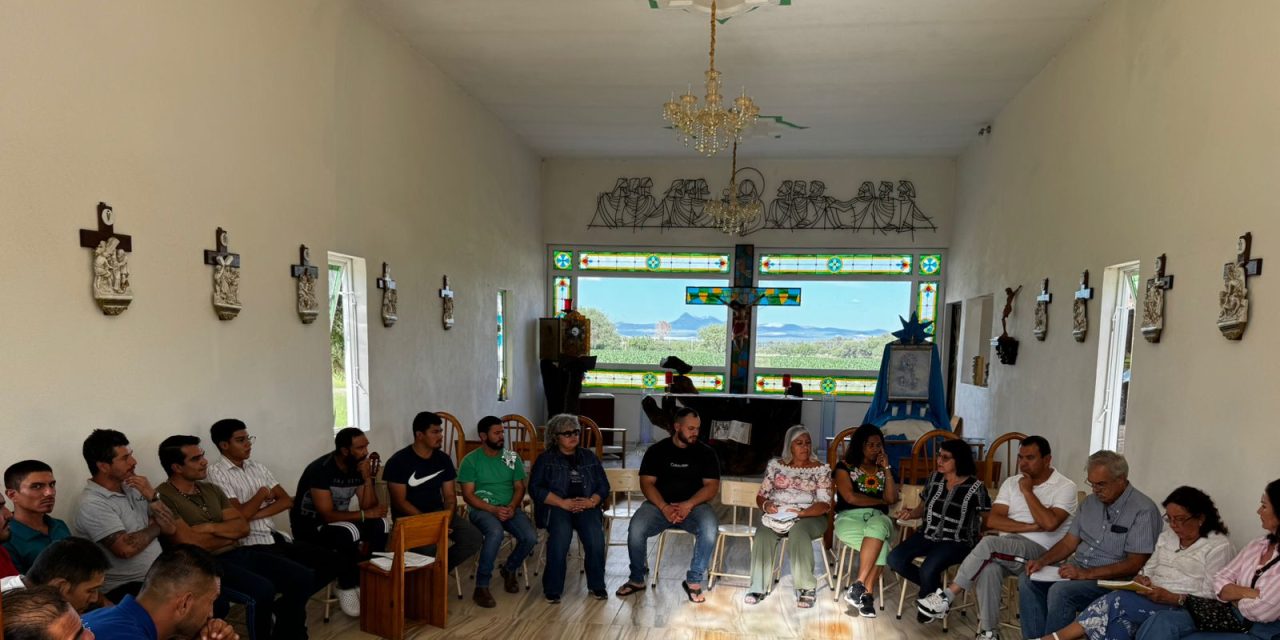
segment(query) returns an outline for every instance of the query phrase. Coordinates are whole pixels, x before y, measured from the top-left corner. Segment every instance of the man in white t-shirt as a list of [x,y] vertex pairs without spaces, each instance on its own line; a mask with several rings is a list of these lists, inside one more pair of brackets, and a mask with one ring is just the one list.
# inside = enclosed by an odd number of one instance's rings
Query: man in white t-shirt
[[955,597],[968,588],[975,587],[979,612],[979,639],[996,638],[1002,581],[1021,572],[1026,560],[1039,557],[1066,535],[1077,506],[1077,489],[1075,483],[1052,468],[1050,444],[1042,436],[1030,436],[1021,441],[1017,459],[1019,474],[1010,476],[1001,486],[985,523],[987,529],[1000,535],[984,537],[961,564],[955,580],[947,589],[939,589],[918,602],[918,611],[930,620],[943,618]]

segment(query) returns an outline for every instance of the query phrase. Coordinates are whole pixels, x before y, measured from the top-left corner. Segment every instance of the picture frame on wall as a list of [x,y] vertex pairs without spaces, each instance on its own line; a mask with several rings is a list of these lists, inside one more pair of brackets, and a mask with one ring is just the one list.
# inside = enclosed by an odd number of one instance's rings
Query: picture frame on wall
[[889,344],[889,366],[887,374],[887,395],[889,401],[927,401],[929,397],[929,379],[931,370],[932,344],[910,345]]

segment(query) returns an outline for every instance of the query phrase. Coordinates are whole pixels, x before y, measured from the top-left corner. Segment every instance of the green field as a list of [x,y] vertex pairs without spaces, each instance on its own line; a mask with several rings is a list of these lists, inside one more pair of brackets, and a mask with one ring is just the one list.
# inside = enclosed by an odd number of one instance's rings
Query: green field
[[792,369],[854,370],[865,371],[878,371],[880,366],[880,358],[858,357],[812,356],[813,355],[800,356],[758,353],[755,357],[756,367],[761,368]]

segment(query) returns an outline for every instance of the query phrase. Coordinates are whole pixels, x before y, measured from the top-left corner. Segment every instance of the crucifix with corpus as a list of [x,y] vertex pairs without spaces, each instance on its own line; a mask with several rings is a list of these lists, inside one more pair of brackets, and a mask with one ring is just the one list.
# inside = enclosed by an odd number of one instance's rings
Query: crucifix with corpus
[[732,310],[731,326],[733,331],[732,338],[737,348],[742,348],[743,344],[749,337],[750,309],[756,306],[799,306],[801,302],[801,289],[790,287],[764,288],[753,287],[686,287],[685,303],[693,305],[726,305]]

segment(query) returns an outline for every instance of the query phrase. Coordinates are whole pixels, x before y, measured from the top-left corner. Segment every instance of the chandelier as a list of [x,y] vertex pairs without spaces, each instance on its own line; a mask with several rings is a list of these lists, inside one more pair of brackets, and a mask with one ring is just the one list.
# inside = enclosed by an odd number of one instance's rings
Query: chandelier
[[715,69],[716,19],[716,2],[712,0],[711,5],[709,67],[706,73],[706,92],[703,104],[699,106],[697,97],[689,92],[664,104],[663,117],[677,130],[679,139],[687,146],[691,144],[700,153],[710,157],[740,139],[743,132],[755,122],[760,110],[745,92],[733,100],[733,106],[725,109],[721,92],[720,72]]
[[733,235],[740,235],[758,221],[762,213],[762,205],[759,198],[753,198],[745,204],[741,203],[736,180],[736,154],[737,144],[736,139],[733,143],[731,177],[726,196],[718,200],[705,202],[704,213],[709,216],[717,227],[726,234]]

